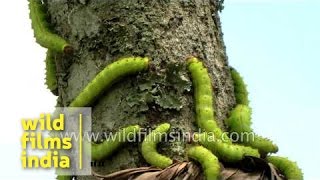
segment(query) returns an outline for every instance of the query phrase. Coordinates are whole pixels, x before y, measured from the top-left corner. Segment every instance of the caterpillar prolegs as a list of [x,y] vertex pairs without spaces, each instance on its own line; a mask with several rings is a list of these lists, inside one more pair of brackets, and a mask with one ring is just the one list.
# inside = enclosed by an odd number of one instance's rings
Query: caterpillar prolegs
[[[257,149],[259,150],[261,154],[273,153],[278,151],[278,147],[270,140],[257,135],[253,133],[251,126],[252,122],[251,121],[251,108],[249,107],[248,92],[245,83],[240,75],[235,69],[231,69],[231,74],[234,84],[234,88],[237,105],[231,112],[229,118],[225,122],[229,128],[230,132],[234,132],[238,134],[249,134],[242,137],[239,142]],[[252,134],[253,136],[248,135]]]
[[[237,105],[231,113],[229,118],[225,122],[229,127],[232,132],[241,133],[252,133],[253,131],[251,127],[251,108],[249,107],[248,92],[245,84],[241,76],[236,70],[232,68],[231,70],[231,74],[234,84],[234,88]],[[271,156],[266,158],[266,160],[274,165],[285,175],[287,179],[294,180],[303,180],[303,175],[297,164],[291,161],[286,158],[275,156]],[[244,136],[244,138],[239,142],[249,146],[259,149],[260,153],[265,155],[268,153],[277,152],[278,150],[277,145],[273,144],[271,140],[264,138],[254,134],[253,138],[249,138],[248,136]]]
[[141,150],[144,158],[148,163],[156,167],[163,168],[165,168],[169,166],[173,163],[173,160],[165,156],[158,153],[157,150],[157,145],[161,140],[165,133],[169,131],[170,127],[170,124],[166,123],[160,125],[148,135],[145,138],[142,144]]
[[207,70],[204,66],[203,63],[196,58],[192,57],[188,59],[188,69],[191,74],[194,90],[195,107],[196,115],[196,121],[198,126],[207,132],[214,132],[217,138],[222,139],[226,142],[230,143],[231,141],[226,135],[218,126],[215,120],[214,115],[214,111],[213,104],[214,100],[211,81]]
[[213,154],[207,149],[201,146],[194,146],[190,148],[189,148],[187,152],[188,156],[189,157],[199,162],[200,162],[201,165],[207,180],[217,180],[220,174],[220,165],[218,160],[216,156]]
[[56,52],[63,53],[69,53],[73,50],[72,49],[71,45],[68,44],[66,40],[65,40],[59,36],[51,32],[49,25],[46,20],[46,13],[44,9],[44,7],[41,1],[42,0],[29,0],[29,2],[30,18],[32,23],[32,27],[34,31],[34,35],[36,39],[37,42],[42,46]]
[[[259,152],[256,150],[251,148],[238,145],[233,145],[230,140],[227,136],[218,126],[215,121],[214,115],[213,102],[213,95],[211,81],[207,70],[202,63],[196,58],[193,57],[188,60],[188,68],[191,74],[194,87],[194,93],[196,109],[196,118],[198,126],[206,131],[205,133],[201,134],[196,134],[196,138],[201,144],[209,149],[216,155],[221,159],[227,162],[233,162],[241,160],[245,155],[249,155],[253,156],[260,157]],[[208,133],[213,133],[211,138]],[[212,141],[209,140],[212,139]]]
[[297,165],[296,163],[289,160],[289,159],[282,157],[274,156],[270,156],[266,158],[268,162],[272,163],[275,166],[283,173],[288,180],[303,180],[303,174],[301,170]]
[[220,140],[215,138],[214,134],[210,134],[206,132],[199,134],[195,134],[195,140],[205,147],[212,151],[218,158],[225,162],[236,162],[242,160],[245,156],[249,156],[260,157],[258,150],[248,147],[235,144],[231,144],[225,143]]
[[57,90],[56,69],[56,65],[54,59],[54,53],[67,53],[67,54],[71,53],[73,48],[61,37],[51,32],[49,25],[47,21],[46,12],[41,0],[29,0],[29,9],[30,13],[29,14],[31,21],[32,27],[34,31],[34,35],[37,43],[46,48],[48,48],[46,60],[46,83],[51,92],[55,95],[58,94]]
[[[207,70],[202,63],[196,58],[193,57],[188,60],[188,68],[191,74],[194,87],[194,94],[196,103],[196,117],[198,126],[207,132],[198,136],[200,143],[214,152],[214,154],[218,154],[218,156],[226,161],[238,161],[242,159],[244,155],[251,155],[259,157],[259,153],[253,149],[236,145],[232,145],[230,139],[226,135],[218,126],[215,121],[214,115],[213,102],[213,95],[211,81]],[[208,133],[213,133],[213,142],[208,141],[209,138]]]
[[277,145],[273,144],[270,140],[259,136],[253,133],[253,131],[251,128],[251,110],[248,106],[244,105],[237,105],[235,109],[231,111],[230,117],[225,121],[228,126],[229,127],[231,132],[236,132],[238,135],[243,134],[242,138],[239,139],[239,143],[241,143],[245,145],[250,146],[259,150],[261,154],[274,153],[278,151],[278,149]]

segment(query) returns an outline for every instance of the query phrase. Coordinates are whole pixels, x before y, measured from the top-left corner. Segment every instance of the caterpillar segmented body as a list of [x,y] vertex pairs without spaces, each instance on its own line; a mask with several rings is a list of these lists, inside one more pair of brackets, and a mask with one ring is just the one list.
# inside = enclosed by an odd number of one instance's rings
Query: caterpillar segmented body
[[212,86],[208,71],[204,66],[203,63],[196,58],[192,57],[188,59],[188,70],[190,71],[194,88],[195,107],[196,113],[196,117],[197,125],[201,128],[207,132],[214,132],[217,138],[223,139],[227,142],[232,142],[223,132],[218,126],[216,122],[214,117],[214,113],[213,102],[214,102]]
[[65,40],[61,37],[51,32],[49,25],[46,20],[46,13],[44,9],[44,7],[41,1],[42,0],[29,0],[30,20],[31,18],[32,23],[32,27],[34,31],[34,35],[36,39],[37,42],[42,46],[56,52],[65,53],[69,53],[72,51],[72,47],[68,44],[66,40]]
[[[140,72],[147,69],[149,60],[148,58],[134,57],[124,58],[113,63],[109,65],[96,76],[84,89],[75,99],[68,107],[84,107],[90,105],[94,100],[99,95],[114,83],[122,77],[128,75]],[[116,133],[112,139],[108,139],[100,144],[91,144],[87,142],[85,146],[91,145],[92,159],[96,160],[100,160],[109,156],[120,146],[124,143],[127,138],[135,135],[141,128],[137,125],[127,127]]]
[[[129,58],[124,58],[113,63],[109,65],[95,77],[75,99],[68,107],[84,107],[92,103],[95,98],[114,83],[120,78],[124,76],[136,73],[147,69],[149,60],[148,58],[134,57]],[[112,137],[103,142],[104,143],[97,144],[86,142],[85,141],[84,145],[87,150],[91,146],[91,156],[93,160],[101,160],[108,157],[118,149],[122,145],[129,139],[133,138],[140,130],[140,126],[134,125],[135,126],[130,126],[123,129],[118,132]],[[71,178],[68,176],[58,176],[58,179]]]
[[237,104],[242,104],[248,106],[249,106],[249,102],[248,95],[249,94],[247,90],[247,85],[245,84],[243,79],[237,71],[233,68],[231,68],[231,76],[233,81],[234,87],[235,96]]
[[170,127],[170,124],[166,123],[160,125],[148,135],[145,138],[142,144],[141,150],[144,158],[148,163],[156,167],[163,168],[165,168],[169,166],[173,163],[173,160],[165,156],[158,153],[157,150],[157,145],[161,140],[161,139],[165,134],[165,133],[169,131]]
[[275,166],[285,175],[288,180],[303,180],[303,174],[301,170],[298,166],[297,163],[290,161],[288,158],[275,156],[270,156],[266,158],[268,162],[269,162]]
[[220,159],[226,162],[236,162],[242,160],[245,156],[249,156],[260,157],[258,150],[248,147],[235,144],[231,144],[225,143],[218,139],[214,139],[214,135],[211,135],[206,132],[199,134],[195,134],[195,139],[202,145],[210,150]]
[[50,50],[48,50],[45,62],[46,66],[46,84],[48,88],[54,95],[58,95],[57,86],[56,69],[55,57],[55,53]]
[[125,76],[137,73],[147,69],[148,67],[148,62],[149,62],[148,58],[136,57],[132,57],[128,58],[124,58],[117,61],[109,65],[100,72],[84,89],[71,103],[69,106],[72,107],[84,107],[89,105],[102,93],[118,80],[124,76]]
[[253,134],[253,137],[247,136],[243,136],[239,142],[245,145],[250,146],[259,150],[261,154],[274,153],[278,151],[278,147],[270,140],[254,134],[250,124],[252,124],[251,119],[252,112],[250,107],[248,106],[249,102],[248,97],[248,92],[245,84],[241,76],[236,70],[232,69],[231,72],[234,83],[236,100],[238,105],[232,110],[229,117],[225,122],[229,128],[231,132],[235,132],[238,134]]
[[244,105],[237,105],[235,109],[231,111],[230,117],[225,121],[226,123],[229,127],[232,132],[236,132],[238,134],[242,134],[246,133],[247,134],[252,133],[252,135],[244,136],[240,138],[239,142],[245,145],[250,146],[259,150],[261,154],[265,154],[273,152],[274,153],[278,151],[278,147],[270,140],[259,136],[253,133],[253,131],[251,127],[251,110],[248,106]]
[[200,162],[201,165],[207,180],[217,180],[220,174],[220,165],[217,157],[213,154],[207,149],[201,146],[194,146],[190,148],[189,148],[187,153],[189,157],[199,162]]
[[122,129],[115,134],[114,135],[103,142],[99,144],[95,144],[87,142],[84,144],[87,146],[91,145],[91,156],[93,160],[102,160],[108,157],[113,153],[121,146],[127,141],[133,138],[140,130],[140,126],[136,125],[132,126],[128,126],[128,127]]

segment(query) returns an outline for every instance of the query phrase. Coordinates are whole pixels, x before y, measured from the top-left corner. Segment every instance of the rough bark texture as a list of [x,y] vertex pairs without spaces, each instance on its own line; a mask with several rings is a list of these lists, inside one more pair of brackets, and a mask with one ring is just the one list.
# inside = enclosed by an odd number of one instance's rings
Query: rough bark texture
[[[152,127],[165,121],[172,125],[172,131],[193,131],[197,130],[195,125],[192,86],[186,67],[185,59],[192,54],[203,60],[210,73],[214,86],[216,117],[219,124],[224,130],[223,121],[235,103],[233,92],[233,88],[223,41],[218,11],[219,7],[216,2],[207,0],[75,0],[47,0],[47,5],[51,22],[56,32],[67,39],[75,48],[73,56],[58,58],[59,75],[59,100],[58,105],[66,106],[76,97],[92,78],[108,64],[123,56],[146,56],[152,58],[150,71],[127,78],[116,84],[97,101],[93,107],[93,132],[115,131],[119,128],[134,124],[138,124],[144,127]],[[105,162],[106,166],[95,168],[98,173],[105,174],[123,169],[143,166],[147,166],[140,153],[139,149],[140,143],[128,145]],[[186,142],[177,141],[170,143],[162,143],[159,148],[162,153],[179,160],[186,160],[185,152]]]

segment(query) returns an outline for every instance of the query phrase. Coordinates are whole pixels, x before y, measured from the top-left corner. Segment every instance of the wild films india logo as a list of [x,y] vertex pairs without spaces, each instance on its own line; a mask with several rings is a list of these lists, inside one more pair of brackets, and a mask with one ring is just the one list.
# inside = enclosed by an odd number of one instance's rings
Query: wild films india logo
[[21,164],[23,169],[48,169],[55,168],[58,175],[91,175],[91,146],[85,146],[86,142],[90,141],[90,137],[84,134],[90,134],[91,130],[91,108],[57,108],[53,114],[45,113],[40,114],[38,118],[23,118],[21,121],[23,132],[21,138],[21,146],[22,150],[21,157]]

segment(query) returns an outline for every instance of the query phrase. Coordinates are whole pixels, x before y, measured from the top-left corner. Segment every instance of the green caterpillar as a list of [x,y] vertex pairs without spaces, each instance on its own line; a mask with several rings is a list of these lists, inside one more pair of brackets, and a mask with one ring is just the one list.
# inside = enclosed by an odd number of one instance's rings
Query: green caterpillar
[[103,143],[99,144],[94,144],[87,142],[85,144],[86,148],[91,145],[91,156],[93,160],[101,160],[108,157],[113,153],[122,145],[128,140],[132,139],[140,130],[140,126],[136,125],[132,126],[131,126],[124,128],[116,133],[116,134],[104,141]]
[[117,61],[109,65],[96,76],[84,89],[71,103],[69,106],[72,107],[84,107],[89,105],[102,93],[113,84],[122,77],[127,75],[134,74],[147,69],[149,61],[148,58],[135,57],[132,57],[128,58],[124,58]]
[[214,116],[213,101],[214,101],[211,81],[207,70],[204,66],[202,62],[200,62],[196,57],[192,57],[188,59],[188,70],[190,71],[194,88],[194,96],[196,103],[195,102],[196,116],[196,120],[199,127],[203,129],[207,132],[213,132],[219,139],[223,139],[230,144],[231,141],[226,135],[218,126],[215,120]]
[[272,163],[275,166],[285,175],[288,180],[303,180],[303,174],[301,170],[297,165],[296,163],[289,160],[289,159],[282,157],[274,156],[270,156],[266,158],[268,162]]
[[[244,144],[245,145],[250,146],[259,150],[261,154],[265,154],[273,152],[274,153],[278,151],[278,147],[269,140],[265,138],[259,136],[251,132],[253,132],[252,128],[251,130],[251,110],[248,106],[244,105],[237,105],[235,109],[231,111],[230,117],[225,121],[226,123],[229,127],[232,132],[236,132],[238,135],[243,134],[239,140],[239,142]],[[252,134],[251,135],[247,133],[252,133]]]
[[161,140],[161,139],[165,133],[169,131],[170,128],[170,124],[166,123],[160,125],[148,135],[145,138],[142,144],[141,150],[144,158],[148,163],[156,167],[163,168],[165,168],[169,166],[173,163],[173,160],[165,156],[158,153],[157,150],[157,145]]
[[[273,142],[268,139],[264,138],[253,133],[251,126],[252,122],[251,121],[251,108],[249,108],[248,92],[245,84],[242,78],[236,70],[231,69],[231,73],[234,83],[236,100],[238,105],[231,111],[230,116],[225,122],[229,128],[231,132],[235,132],[239,135],[244,134],[240,140],[239,142],[245,145],[250,146],[259,150],[261,154],[274,153],[278,151],[278,147]],[[253,137],[251,138],[245,134],[249,134],[253,134]]]
[[189,148],[187,152],[188,156],[193,159],[199,161],[202,167],[207,180],[217,180],[220,174],[220,165],[218,160],[216,156],[213,154],[207,149],[201,146],[196,146]]
[[235,96],[237,104],[242,104],[248,106],[249,106],[249,102],[248,95],[249,94],[246,87],[247,87],[243,80],[243,79],[237,71],[233,68],[231,68],[231,76],[233,81],[234,87]]
[[220,159],[226,162],[237,162],[243,159],[245,155],[246,156],[249,156],[260,157],[259,151],[250,147],[243,146],[234,144],[230,144],[222,142],[221,140],[217,139],[214,138],[214,135],[211,135],[206,132],[205,132],[201,134],[195,134],[195,140],[199,142],[202,145],[210,150]]
[[55,54],[55,53],[48,49],[46,59],[45,61],[46,65],[46,84],[48,88],[54,95],[58,95],[56,72]]
[[36,39],[37,42],[42,46],[56,52],[62,53],[69,53],[72,51],[72,47],[68,44],[66,40],[55,34],[50,31],[49,25],[46,20],[46,13],[44,9],[44,7],[41,1],[42,0],[29,0],[30,20],[31,18],[32,23],[32,27],[34,31],[34,35]]
[[[83,107],[88,105],[99,95],[106,89],[112,85],[117,80],[122,77],[126,75],[133,74],[141,71],[147,69],[149,60],[146,58],[134,57],[129,58],[124,58],[113,63],[109,65],[94,78],[76,98],[70,105],[70,107]],[[140,126],[136,125],[134,126],[130,126],[123,129],[118,132],[112,137],[100,144],[95,144],[85,141],[84,145],[86,150],[91,146],[91,158],[94,160],[101,160],[108,157],[118,149],[122,145],[129,139],[133,138],[140,130]],[[62,180],[71,178],[68,176],[58,176],[58,180]]]

